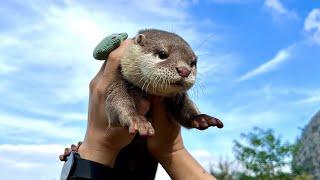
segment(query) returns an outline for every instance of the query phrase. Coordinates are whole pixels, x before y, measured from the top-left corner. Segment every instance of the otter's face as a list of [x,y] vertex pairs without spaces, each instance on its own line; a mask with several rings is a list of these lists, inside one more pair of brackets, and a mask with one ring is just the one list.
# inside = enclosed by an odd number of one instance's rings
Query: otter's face
[[122,69],[122,73],[126,79],[148,93],[163,96],[173,96],[180,92],[184,92],[191,88],[194,85],[196,77],[196,69],[197,59],[194,53],[188,44],[181,38],[174,34],[162,31],[149,30],[137,36],[133,45],[129,46],[121,62]]

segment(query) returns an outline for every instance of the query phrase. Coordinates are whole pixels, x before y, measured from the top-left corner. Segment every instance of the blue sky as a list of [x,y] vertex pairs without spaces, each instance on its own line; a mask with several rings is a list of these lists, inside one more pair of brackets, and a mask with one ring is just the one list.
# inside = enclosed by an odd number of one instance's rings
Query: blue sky
[[[312,0],[305,1],[293,0],[238,0],[170,1],[166,0],[120,1],[34,1],[3,1],[0,10],[0,166],[2,179],[58,179],[61,166],[57,156],[68,145],[83,139],[86,125],[88,94],[88,84],[101,65],[101,61],[95,61],[92,57],[93,48],[104,36],[117,32],[127,32],[132,38],[140,28],[157,28],[177,33],[188,41],[199,56],[199,76],[197,85],[189,92],[202,112],[218,117],[224,121],[225,128],[221,130],[214,128],[201,132],[194,130],[184,130],[183,134],[186,146],[199,161],[205,166],[216,163],[220,157],[228,157],[232,159],[232,141],[253,127],[272,128],[286,140],[293,141],[300,134],[301,129],[320,108],[320,2]],[[157,179],[166,179],[163,169]]]

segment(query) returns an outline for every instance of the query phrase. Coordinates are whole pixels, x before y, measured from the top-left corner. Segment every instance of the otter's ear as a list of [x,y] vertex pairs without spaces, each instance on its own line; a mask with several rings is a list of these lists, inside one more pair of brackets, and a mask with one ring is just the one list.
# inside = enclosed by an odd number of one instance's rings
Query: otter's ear
[[134,40],[136,44],[138,44],[142,46],[143,44],[144,46],[145,39],[145,35],[141,34],[138,34],[135,38],[135,40]]

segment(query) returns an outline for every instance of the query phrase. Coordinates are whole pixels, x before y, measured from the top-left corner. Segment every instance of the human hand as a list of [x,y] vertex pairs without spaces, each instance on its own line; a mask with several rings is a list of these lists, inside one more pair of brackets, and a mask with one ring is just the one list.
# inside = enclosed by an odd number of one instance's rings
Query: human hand
[[172,179],[195,179],[212,180],[216,179],[202,167],[192,156],[184,147],[182,138],[181,133],[181,127],[167,112],[166,107],[161,97],[151,97],[151,105],[153,117],[152,118],[152,123],[154,127],[156,133],[153,137],[149,137],[147,141],[148,148],[151,153],[160,163]]
[[79,147],[81,146],[82,142],[78,142],[77,145],[73,144],[69,147],[71,148],[65,148],[65,149],[62,155],[61,153],[59,156],[60,161],[67,161],[67,157],[72,153],[70,152],[78,152]]
[[[82,158],[90,160],[104,164],[112,167],[115,161],[117,155],[120,150],[127,145],[133,140],[134,135],[129,135],[128,129],[121,127],[109,127],[108,123],[108,119],[105,112],[105,93],[107,88],[113,80],[114,76],[117,72],[119,64],[119,61],[124,52],[125,48],[132,43],[132,40],[125,40],[120,46],[109,54],[107,62],[105,61],[100,70],[90,83],[89,105],[88,112],[88,121],[86,134],[83,142],[78,151]],[[149,103],[145,101],[136,102],[138,111],[143,115],[148,111],[149,107]]]
[[148,148],[151,153],[159,162],[161,158],[165,158],[178,151],[184,149],[183,141],[181,134],[181,127],[167,112],[166,107],[161,97],[151,96],[151,108],[153,116],[152,119],[152,124],[155,130],[155,134],[153,137],[149,137],[147,141]]

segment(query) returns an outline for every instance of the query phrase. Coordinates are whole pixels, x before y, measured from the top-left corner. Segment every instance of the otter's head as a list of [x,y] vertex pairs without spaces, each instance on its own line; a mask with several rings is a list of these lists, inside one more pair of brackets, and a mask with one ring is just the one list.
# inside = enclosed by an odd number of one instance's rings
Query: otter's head
[[196,70],[197,58],[188,43],[179,36],[169,32],[158,30],[145,30],[139,31],[138,35],[134,38],[134,43],[128,47],[121,61],[122,73],[125,79],[126,79],[143,90],[151,94],[163,96],[173,96],[180,92],[184,92],[191,88],[194,85],[196,77]]

